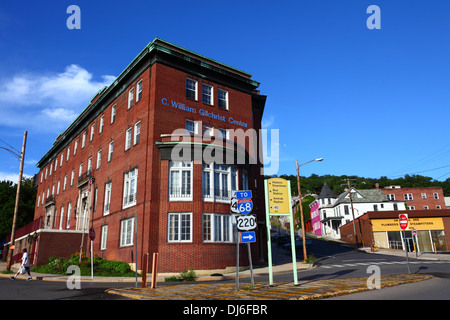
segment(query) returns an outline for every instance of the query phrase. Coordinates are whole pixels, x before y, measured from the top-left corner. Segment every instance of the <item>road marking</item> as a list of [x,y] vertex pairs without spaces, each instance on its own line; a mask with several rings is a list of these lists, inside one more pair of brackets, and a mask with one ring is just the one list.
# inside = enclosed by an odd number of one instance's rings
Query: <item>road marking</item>
[[[406,261],[385,261],[381,262],[377,261],[367,261],[369,262],[349,263],[343,264],[323,265],[318,267],[328,269],[332,268],[336,268],[353,267],[359,266],[380,265],[385,265],[402,264],[400,265],[406,264]],[[418,261],[409,261],[409,263],[414,264],[433,264],[438,263],[436,264],[450,263],[450,261],[425,261],[422,260]]]

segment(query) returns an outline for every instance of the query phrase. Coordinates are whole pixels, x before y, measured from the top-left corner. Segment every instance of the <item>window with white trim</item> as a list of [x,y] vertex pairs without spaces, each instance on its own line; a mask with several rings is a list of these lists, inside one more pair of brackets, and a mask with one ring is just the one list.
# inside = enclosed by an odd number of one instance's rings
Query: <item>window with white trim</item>
[[186,131],[190,134],[197,134],[198,132],[198,122],[196,121],[186,119],[185,122],[185,127]]
[[111,124],[114,123],[116,114],[116,105],[114,104],[111,109]]
[[81,148],[84,148],[86,143],[86,138],[87,134],[86,130],[84,133],[83,131],[82,138],[82,144]]
[[186,98],[190,99],[197,100],[197,81],[196,81],[192,79],[186,78]]
[[237,168],[230,166],[221,164],[209,163],[203,163],[202,187],[203,193],[203,200],[208,201],[214,201],[229,202],[231,199],[231,194],[232,190],[237,190]]
[[137,89],[136,102],[137,102],[142,99],[142,90],[143,86],[142,86],[143,84],[141,79],[137,84]]
[[127,150],[131,148],[131,146],[132,129],[132,128],[128,128],[130,129],[127,129],[126,133],[125,150]]
[[140,139],[140,122],[137,122],[134,126],[134,138],[133,145],[135,145],[139,143]]
[[67,220],[66,228],[70,228],[70,222],[71,216],[72,204],[70,201],[68,204]]
[[136,203],[137,181],[138,172],[138,168],[134,168],[124,174],[124,185],[123,204],[123,208],[129,207],[135,205]]
[[70,186],[72,186],[74,182],[75,170],[73,169],[71,173],[71,179]]
[[108,225],[103,225],[101,229],[101,237],[100,250],[106,250],[107,246],[107,241]]
[[410,193],[406,193],[408,194],[404,194],[404,200],[413,200],[413,195]]
[[76,155],[77,151],[78,143],[78,139],[76,139],[74,143],[74,151],[73,155]]
[[192,213],[168,213],[168,242],[192,242]]
[[128,93],[128,109],[129,109],[133,106],[134,96],[134,87],[130,89]]
[[224,90],[220,89],[218,89],[218,107],[223,109],[228,110],[229,107],[228,102],[228,92]]
[[233,242],[233,230],[232,215],[228,214],[204,213],[203,216],[203,242]]
[[90,141],[92,141],[94,136],[95,130],[95,124],[92,124],[91,126],[90,137]]
[[60,213],[60,219],[59,230],[62,230],[63,229],[63,225],[64,211],[64,206],[61,206]]
[[169,200],[179,200],[188,201],[192,200],[192,162],[180,161],[170,161],[169,166]]
[[104,215],[108,215],[110,212],[111,194],[112,182],[110,181],[105,184],[105,190],[104,209]]
[[99,128],[99,134],[101,134],[103,130],[104,122],[104,115],[102,115],[100,119]]
[[97,153],[96,165],[96,169],[99,169],[101,165],[101,156],[102,150],[99,150]]
[[108,161],[109,163],[112,159],[113,151],[113,142],[112,140],[109,144],[108,149]]
[[202,102],[211,105],[213,105],[213,87],[211,86],[206,84],[202,84]]
[[134,238],[134,229],[135,217],[131,218],[125,219],[121,221],[120,244],[121,247],[134,245],[133,244]]

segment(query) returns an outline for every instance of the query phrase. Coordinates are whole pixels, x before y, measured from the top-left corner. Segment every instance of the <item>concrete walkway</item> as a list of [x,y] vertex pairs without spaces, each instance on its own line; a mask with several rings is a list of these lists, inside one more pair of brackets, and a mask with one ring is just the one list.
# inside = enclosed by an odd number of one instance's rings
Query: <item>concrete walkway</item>
[[[157,289],[141,288],[141,278],[138,276],[138,288],[135,287],[136,277],[99,277],[81,276],[81,282],[125,282],[130,283],[130,287],[121,289],[108,289],[107,293],[120,295],[134,299],[162,299],[166,300],[175,299],[199,299],[203,300],[212,299],[237,299],[254,300],[262,299],[266,300],[273,299],[317,299],[367,290],[367,277],[347,279],[319,280],[299,281],[299,286],[294,286],[293,282],[277,282],[271,287],[266,283],[256,283],[254,290],[250,290],[249,282],[240,282],[240,290],[235,290],[235,284],[221,283],[216,281],[235,279],[235,272],[216,276],[200,276],[196,282],[186,283],[178,283],[170,286],[161,284],[168,275],[158,275],[157,280]],[[382,277],[382,288],[411,282],[420,281],[433,278],[429,275],[415,274],[405,274]],[[292,262],[289,254],[273,249],[273,256],[274,265],[273,270],[274,274],[293,272]],[[71,275],[38,274],[32,272],[33,280],[56,281],[67,281]],[[450,254],[418,253],[417,260],[450,260]],[[405,252],[400,250],[381,249],[375,252],[368,248],[358,249],[376,255],[381,254],[405,257]],[[313,268],[314,264],[305,264],[301,261],[297,261],[297,271]],[[253,270],[255,276],[269,273],[269,267],[260,267]],[[1,271],[6,270],[6,262],[0,262],[0,278],[10,277],[12,274],[2,274]],[[250,270],[239,271],[239,278],[250,277]],[[16,264],[11,267],[15,273],[20,265]],[[409,253],[409,258],[416,259],[416,253]],[[150,274],[146,284],[150,287]],[[27,276],[21,276],[24,280]]]

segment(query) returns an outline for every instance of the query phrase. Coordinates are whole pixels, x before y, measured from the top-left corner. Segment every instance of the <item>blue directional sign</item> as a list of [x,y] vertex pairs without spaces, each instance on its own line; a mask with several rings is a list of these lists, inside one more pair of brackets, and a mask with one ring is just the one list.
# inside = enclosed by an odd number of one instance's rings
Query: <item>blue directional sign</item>
[[249,232],[242,232],[240,233],[240,237],[241,243],[251,243],[256,242],[256,239],[255,232],[253,231]]
[[250,190],[245,190],[243,191],[236,191],[236,199],[251,199],[252,197],[252,191]]

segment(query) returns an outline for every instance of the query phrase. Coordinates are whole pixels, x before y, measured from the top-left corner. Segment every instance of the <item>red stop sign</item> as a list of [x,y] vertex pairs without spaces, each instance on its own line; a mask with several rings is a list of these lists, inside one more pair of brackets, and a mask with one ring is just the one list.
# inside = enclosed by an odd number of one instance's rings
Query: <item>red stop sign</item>
[[400,227],[402,230],[406,230],[408,227],[408,215],[406,214],[400,214],[399,217],[399,223]]

